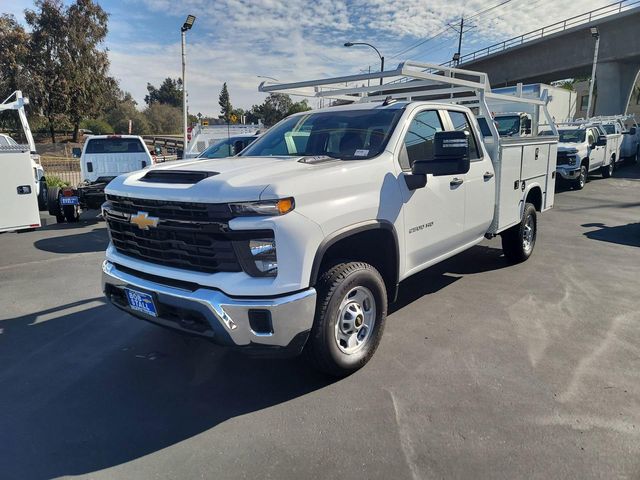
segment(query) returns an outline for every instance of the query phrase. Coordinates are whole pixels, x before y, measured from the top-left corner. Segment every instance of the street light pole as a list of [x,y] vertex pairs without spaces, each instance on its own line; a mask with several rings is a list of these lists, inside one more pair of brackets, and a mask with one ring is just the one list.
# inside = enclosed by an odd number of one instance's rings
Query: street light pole
[[[384,58],[376,47],[368,43],[364,42],[347,42],[343,44],[346,47],[350,47],[358,45],[363,45],[368,46],[371,48],[375,50],[379,57],[381,62],[380,72],[383,73],[384,71]],[[383,78],[381,75],[380,80],[380,85],[384,84],[383,83]]]
[[192,15],[188,15],[181,29],[182,60],[182,81],[183,103],[183,151],[182,158],[184,158],[187,150],[187,134],[188,126],[187,103],[186,73],[186,32],[192,28],[196,17]]
[[595,80],[600,38],[599,32],[597,27],[592,27],[590,29],[592,37],[596,39],[592,69],[589,90],[588,106],[587,108],[586,117],[590,119],[593,100],[593,95]]

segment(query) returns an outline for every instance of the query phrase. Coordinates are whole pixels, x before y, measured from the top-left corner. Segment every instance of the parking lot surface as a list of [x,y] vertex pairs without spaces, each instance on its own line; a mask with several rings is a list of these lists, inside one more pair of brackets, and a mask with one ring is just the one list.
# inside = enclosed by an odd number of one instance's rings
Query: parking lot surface
[[104,224],[86,214],[80,225],[53,225],[31,233],[0,235],[0,477],[4,479],[42,479],[68,476],[86,478],[217,478],[372,478],[391,479],[450,478],[640,478],[640,166],[619,169],[611,180],[594,177],[582,192],[559,188],[555,208],[539,217],[539,234],[535,254],[526,263],[510,267],[502,257],[499,240],[487,241],[404,282],[389,319],[381,346],[369,365],[349,378],[337,381],[312,371],[300,360],[256,360],[134,319],[106,304],[100,290],[100,265],[108,239]]

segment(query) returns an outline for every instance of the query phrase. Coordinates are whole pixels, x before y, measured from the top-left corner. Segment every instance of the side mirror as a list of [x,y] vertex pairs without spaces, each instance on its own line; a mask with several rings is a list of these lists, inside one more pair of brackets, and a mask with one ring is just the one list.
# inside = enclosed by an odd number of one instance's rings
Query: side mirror
[[630,131],[629,129],[629,134],[632,135],[636,135],[637,130],[636,127],[631,127]]
[[596,143],[597,146],[606,146],[607,144],[607,137],[604,135],[600,135]]
[[239,154],[244,148],[244,144],[242,140],[237,140],[239,141],[235,141],[233,145],[233,150],[232,154],[235,155]]
[[80,158],[81,156],[81,152],[82,152],[81,148],[77,147],[73,147],[72,150],[72,157],[75,158]]
[[412,173],[415,175],[422,175],[431,174],[435,176],[461,174],[467,173],[470,167],[469,144],[469,133],[466,131],[448,131],[444,132],[436,132],[434,138],[434,156],[433,160],[415,161],[412,167]]
[[523,133],[528,135],[531,134],[532,124],[532,122],[530,118],[525,118],[522,123],[523,129]]
[[161,155],[162,153],[162,148],[159,146],[155,146],[154,149],[155,155]]

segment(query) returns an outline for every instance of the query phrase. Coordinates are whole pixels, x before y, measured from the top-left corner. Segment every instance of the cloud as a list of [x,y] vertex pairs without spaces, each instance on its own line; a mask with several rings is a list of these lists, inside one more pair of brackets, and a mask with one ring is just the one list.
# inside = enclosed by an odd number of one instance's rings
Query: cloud
[[[157,85],[167,76],[180,76],[180,49],[178,28],[188,12],[198,16],[194,28],[188,35],[188,87],[191,112],[218,114],[217,97],[223,82],[227,81],[234,105],[246,108],[262,101],[264,95],[257,92],[258,75],[266,75],[288,81],[354,73],[370,65],[375,72],[379,64],[376,53],[367,48],[343,48],[344,41],[370,41],[386,55],[388,68],[407,58],[438,62],[449,59],[457,46],[457,33],[446,24],[456,24],[461,16],[472,17],[466,24],[471,28],[464,36],[463,53],[607,4],[609,0],[585,0],[568,6],[566,1],[514,0],[485,13],[477,13],[499,4],[502,0],[433,0],[426,2],[411,0],[182,0],[129,0],[124,5],[137,15],[148,18],[140,28],[132,28],[122,10],[120,1],[113,5],[111,20],[114,37],[109,43],[112,71],[121,81],[121,86],[142,103],[148,81]],[[438,33],[442,34],[398,57],[394,54]],[[106,0],[102,5],[109,10]]]

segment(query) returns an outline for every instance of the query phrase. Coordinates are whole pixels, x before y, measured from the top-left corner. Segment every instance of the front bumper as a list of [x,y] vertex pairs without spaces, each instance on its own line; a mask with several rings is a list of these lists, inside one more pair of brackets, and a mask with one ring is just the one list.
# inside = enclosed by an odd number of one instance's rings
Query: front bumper
[[[299,354],[304,346],[312,325],[315,313],[316,291],[312,288],[288,295],[271,298],[232,298],[217,290],[189,285],[172,286],[161,283],[161,278],[143,278],[108,261],[103,261],[102,290],[112,304],[134,316],[168,328],[207,338],[218,344],[246,349],[248,353],[287,356]],[[124,294],[125,287],[152,294],[158,313],[158,318],[131,309]]]
[[580,173],[580,165],[576,166],[569,166],[565,167],[561,166],[557,166],[556,169],[557,173],[565,180],[575,180],[579,177]]

